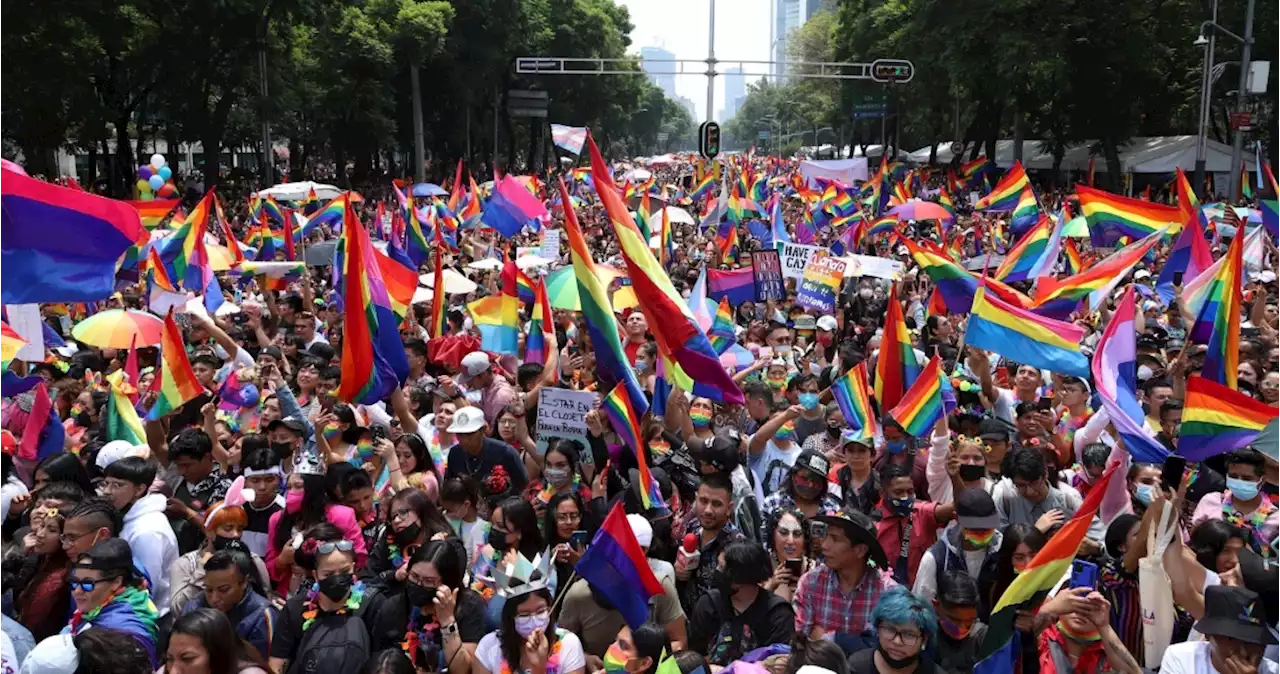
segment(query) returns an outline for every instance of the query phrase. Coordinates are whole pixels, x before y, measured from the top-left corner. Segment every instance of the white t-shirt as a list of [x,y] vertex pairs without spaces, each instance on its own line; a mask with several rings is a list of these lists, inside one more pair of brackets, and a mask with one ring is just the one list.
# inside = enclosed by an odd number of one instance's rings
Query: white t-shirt
[[[1160,674],[1219,674],[1219,670],[1213,667],[1209,652],[1210,644],[1206,641],[1190,641],[1171,645],[1165,650],[1161,663]],[[1260,664],[1258,670],[1259,674],[1276,674],[1280,669],[1275,661],[1263,659]]]
[[[585,668],[585,658],[580,639],[575,633],[565,631],[559,635],[561,640],[558,674],[563,674]],[[498,632],[495,631],[485,635],[477,645],[475,653],[478,660],[488,671],[496,673],[501,671],[503,658]]]

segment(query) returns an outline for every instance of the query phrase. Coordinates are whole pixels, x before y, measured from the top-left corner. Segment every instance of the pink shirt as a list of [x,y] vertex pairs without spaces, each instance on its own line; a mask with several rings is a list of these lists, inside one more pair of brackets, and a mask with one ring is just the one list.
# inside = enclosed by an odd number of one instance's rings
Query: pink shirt
[[[363,568],[367,558],[367,552],[362,534],[354,512],[350,507],[334,504],[327,504],[325,511],[326,520],[342,531],[344,539],[352,541],[356,559],[357,569]],[[265,561],[268,572],[277,589],[282,594],[287,594],[292,574],[277,570],[275,563],[282,549],[276,546],[276,531],[284,511],[278,511],[271,516],[268,528],[268,548]]]

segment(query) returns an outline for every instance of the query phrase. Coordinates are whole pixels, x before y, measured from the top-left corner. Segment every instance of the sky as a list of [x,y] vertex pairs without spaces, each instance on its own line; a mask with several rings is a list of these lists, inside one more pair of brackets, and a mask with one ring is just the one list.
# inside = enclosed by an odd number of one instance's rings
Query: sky
[[[641,47],[659,46],[675,53],[677,59],[704,60],[707,56],[709,0],[618,0],[629,9],[633,26],[631,52],[638,53]],[[717,0],[715,55],[721,62],[735,59],[769,61],[770,21],[770,0]],[[691,98],[697,106],[699,122],[706,118],[706,76],[687,74],[676,76],[677,94]],[[715,108],[719,111],[724,105],[723,77],[717,77],[715,83]],[[749,64],[743,67],[746,72],[762,72],[768,67],[762,64]],[[705,64],[682,64],[686,71],[705,72]],[[717,64],[717,71],[722,72],[737,65],[731,62]]]

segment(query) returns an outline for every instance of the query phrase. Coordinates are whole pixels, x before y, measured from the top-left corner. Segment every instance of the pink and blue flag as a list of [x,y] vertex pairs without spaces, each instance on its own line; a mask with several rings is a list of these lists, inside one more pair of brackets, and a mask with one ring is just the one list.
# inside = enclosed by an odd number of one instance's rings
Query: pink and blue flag
[[1169,453],[1145,426],[1145,415],[1137,397],[1136,332],[1136,312],[1133,286],[1129,286],[1107,325],[1097,346],[1091,364],[1095,385],[1103,405],[1130,455],[1135,461],[1161,464]]
[[494,186],[493,193],[483,209],[482,222],[496,230],[506,238],[511,238],[519,234],[525,225],[537,225],[538,219],[547,215],[546,207],[523,185],[508,174]]
[[729,270],[707,269],[707,296],[718,301],[722,298],[727,297],[732,305],[736,306],[748,301],[755,301],[755,279],[753,267],[748,266],[743,268]]

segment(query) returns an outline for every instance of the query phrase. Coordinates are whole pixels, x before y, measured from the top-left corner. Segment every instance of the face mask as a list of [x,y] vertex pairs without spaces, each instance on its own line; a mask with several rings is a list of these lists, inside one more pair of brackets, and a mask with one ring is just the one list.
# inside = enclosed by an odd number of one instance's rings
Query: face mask
[[414,543],[416,541],[422,530],[421,524],[416,522],[399,531],[393,531],[392,535],[395,541],[402,546]]
[[962,481],[971,482],[982,479],[986,474],[986,467],[981,465],[963,464],[959,466],[959,475]]
[[297,514],[301,510],[304,499],[304,491],[289,490],[286,494],[285,501],[285,509],[287,514]]
[[456,535],[461,536],[462,531],[463,521],[461,518],[455,518],[449,517],[445,519],[453,530]]
[[1233,500],[1249,501],[1257,497],[1259,489],[1258,483],[1234,478],[1227,477],[1227,487],[1231,494]]
[[989,546],[994,538],[995,529],[983,530],[972,530],[964,529],[962,535],[964,541],[969,544],[977,548],[985,548]]
[[515,628],[517,633],[523,638],[527,638],[536,630],[541,630],[545,631],[550,622],[550,613],[546,611],[530,616],[517,616],[515,619]]
[[859,290],[859,296],[864,300],[868,300],[872,298],[873,294],[872,290],[868,288],[863,288]]
[[881,645],[877,649],[887,665],[892,669],[904,669],[908,667],[918,660],[920,656],[919,652],[915,653],[908,657],[903,659],[899,659],[893,658]]
[[954,623],[939,615],[938,620],[939,625],[947,636],[957,641],[961,641],[965,639],[972,630],[972,625],[962,628]]
[[832,344],[834,340],[833,336],[829,335],[819,335],[817,339],[818,343],[825,347]]
[[569,469],[565,468],[548,468],[544,470],[544,474],[548,482],[553,485],[558,486],[564,485],[569,481],[570,475]]
[[329,599],[336,602],[341,600],[348,595],[353,585],[353,576],[348,573],[343,573],[330,576],[317,582],[317,589]]
[[809,501],[816,501],[822,494],[822,488],[808,485],[803,485],[797,482],[793,482],[793,489],[799,497]]
[[891,499],[891,507],[894,512],[899,515],[907,515],[912,511],[915,501],[914,497],[906,497],[908,498],[896,499]]
[[819,393],[804,392],[798,393],[798,403],[806,410],[811,410],[816,409],[819,403]]
[[508,548],[508,544],[505,533],[502,535],[490,536],[489,541],[488,541],[495,551],[499,553],[505,553]]
[[691,421],[695,428],[706,428],[710,426],[711,421],[711,417],[710,413],[700,410],[690,410],[689,416]]
[[282,459],[290,456],[293,452],[293,445],[290,443],[271,443],[270,447],[277,457]]
[[610,646],[603,657],[603,663],[605,674],[622,674],[626,672],[626,665],[629,659],[624,651],[615,643]]
[[844,426],[839,423],[827,423],[827,431],[830,435],[834,437],[838,437],[843,430]]
[[646,362],[641,360],[637,360],[633,368],[636,374],[644,374],[647,370],[648,366]]
[[733,595],[734,591],[731,583],[725,571],[717,569],[712,572],[712,581],[714,588],[719,590],[725,597],[729,597]]
[[406,598],[412,606],[423,607],[432,605],[432,602],[436,595],[438,588],[421,586],[411,582],[405,585],[405,592]]
[[1155,372],[1147,365],[1140,365],[1137,369],[1137,379],[1140,381],[1144,381],[1151,378]]
[[238,538],[233,538],[221,536],[215,536],[212,546],[214,551],[220,551],[227,550],[248,553],[249,550],[246,544]]
[[886,449],[891,454],[900,454],[907,449],[907,445],[905,441],[901,440],[894,440],[892,441],[886,441]]
[[1138,502],[1144,505],[1150,505],[1154,496],[1154,487],[1146,484],[1138,484],[1133,495]]

